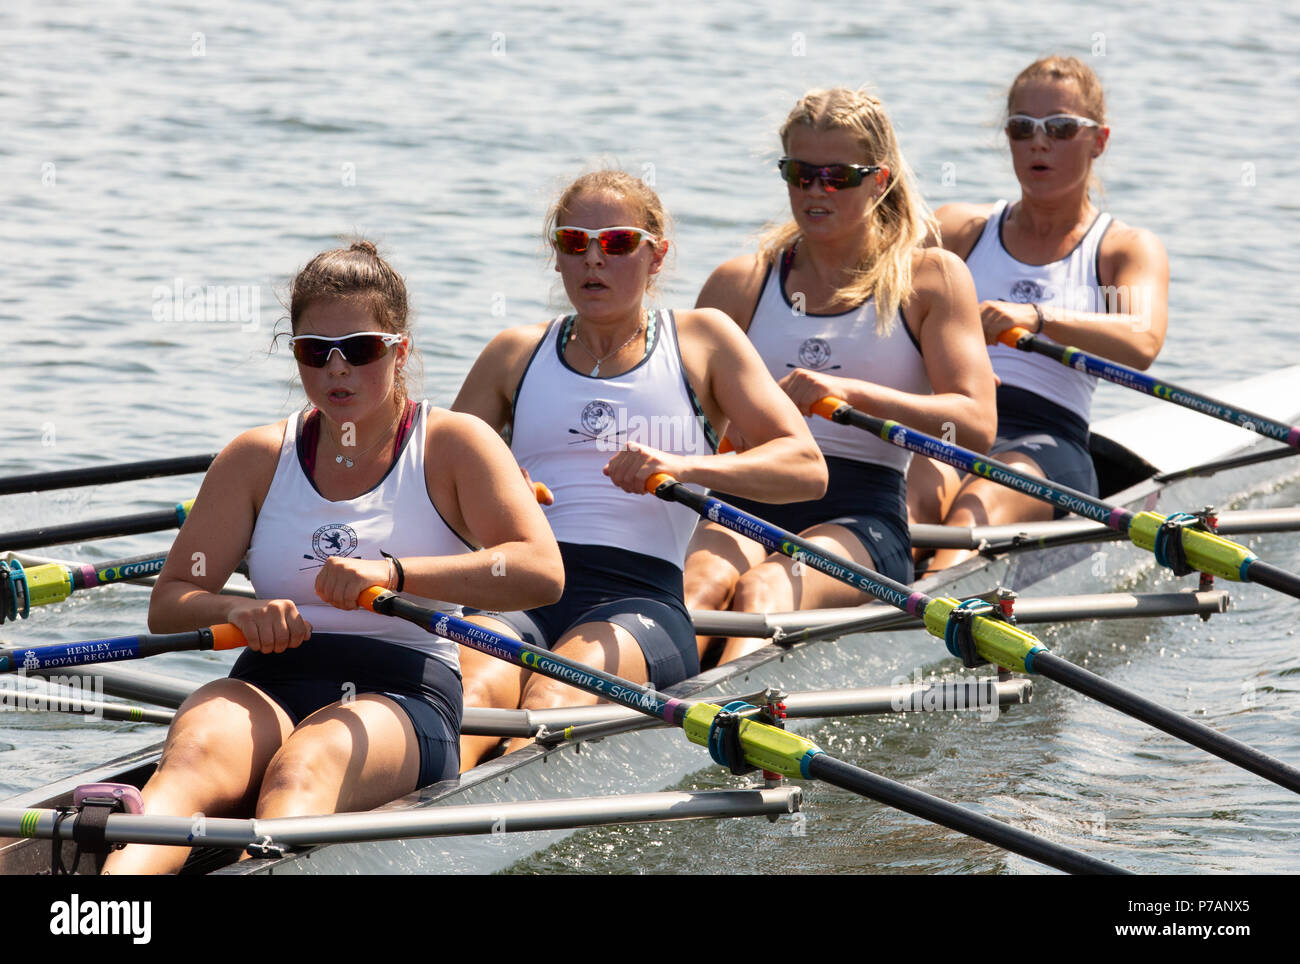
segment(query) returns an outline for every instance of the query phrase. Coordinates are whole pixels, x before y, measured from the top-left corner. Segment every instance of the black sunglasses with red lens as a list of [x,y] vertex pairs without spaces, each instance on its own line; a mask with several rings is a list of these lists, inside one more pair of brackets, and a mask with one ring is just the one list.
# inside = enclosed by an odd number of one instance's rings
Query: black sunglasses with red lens
[[805,189],[811,186],[814,181],[820,180],[825,189],[829,192],[858,187],[866,177],[879,173],[883,168],[877,165],[834,164],[828,165],[815,165],[788,157],[782,157],[778,163],[778,168],[784,180],[790,185]]

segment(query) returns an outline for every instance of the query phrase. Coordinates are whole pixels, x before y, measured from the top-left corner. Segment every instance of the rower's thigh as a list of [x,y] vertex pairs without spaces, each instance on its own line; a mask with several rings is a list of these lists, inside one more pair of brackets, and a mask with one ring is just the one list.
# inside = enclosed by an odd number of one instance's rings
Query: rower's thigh
[[[765,612],[857,605],[867,602],[872,596],[785,556],[775,554],[741,578],[737,588],[735,608],[742,611]],[[804,531],[800,536],[818,548],[849,559],[862,566],[875,569],[876,565],[870,553],[859,539],[846,527],[833,524],[821,524]]]
[[949,465],[919,455],[914,457],[908,472],[906,487],[909,521],[913,523],[930,524],[941,524],[945,519],[962,484],[963,476],[957,469]]
[[[464,705],[469,706],[513,709],[519,706],[524,683],[529,675],[528,671],[498,658],[464,646],[459,646],[459,657],[463,681]],[[476,614],[468,617],[468,621],[513,639],[521,639],[520,634],[514,627],[487,614]]]
[[269,798],[312,800],[309,809],[297,812],[330,812],[367,810],[416,789],[421,760],[420,744],[409,714],[389,697],[369,692],[346,702],[334,703],[311,714],[293,731],[268,766],[257,814],[260,818],[288,814],[269,810],[266,802]]
[[218,679],[203,686],[184,701],[171,725],[157,771],[144,789],[145,803],[163,807],[157,812],[190,813],[200,810],[215,815],[250,810],[256,796],[264,770],[293,730],[293,723],[286,710],[255,686],[241,680]]
[[[980,476],[965,476],[948,516],[947,523],[955,525],[999,525],[1017,522],[1049,520],[1053,517],[1054,509],[1052,505]],[[999,460],[1022,473],[1040,478],[1046,475],[1036,461],[1026,455],[1013,451],[999,455]]]
[[737,582],[741,575],[762,562],[766,552],[761,545],[714,523],[701,523],[694,532],[688,551],[684,575],[684,600],[688,609],[725,609],[730,601]]
[[[578,625],[564,635],[552,649],[555,654],[608,672],[634,683],[646,683],[649,679],[646,661],[638,642],[628,630],[609,622],[591,622]],[[526,684],[522,704],[523,708],[538,709],[556,706],[585,705],[597,702],[597,697],[542,675],[533,674]]]

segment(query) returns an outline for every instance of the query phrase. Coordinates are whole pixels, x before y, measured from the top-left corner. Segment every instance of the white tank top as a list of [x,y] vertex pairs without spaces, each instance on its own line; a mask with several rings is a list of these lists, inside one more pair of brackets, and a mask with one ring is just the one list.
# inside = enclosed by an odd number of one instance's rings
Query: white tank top
[[[747,334],[777,381],[797,368],[827,372],[842,377],[870,382],[914,394],[933,394],[920,349],[900,313],[896,315],[889,334],[881,337],[876,331],[877,317],[873,298],[845,313],[832,315],[798,314],[787,299],[782,283],[787,254],[783,251],[770,267]],[[912,454],[853,426],[838,424],[814,415],[809,426],[824,455],[881,465],[906,474]]]
[[673,454],[706,455],[716,451],[715,437],[688,384],[680,356],[675,322],[670,311],[655,311],[648,317],[647,354],[633,369],[612,377],[593,377],[570,368],[562,353],[575,316],[553,319],[531,359],[515,394],[512,452],[534,481],[546,483],[556,497],[553,505],[543,508],[558,542],[616,547],[662,559],[683,569],[687,546],[699,516],[682,505],[667,503],[651,495],[633,495],[615,486],[601,470],[629,440]]
[[[1064,259],[1043,265],[1028,265],[1009,255],[1001,239],[1001,229],[1009,203],[1003,199],[996,204],[966,262],[974,280],[978,299],[1057,306],[1073,311],[1106,312],[1107,299],[1099,281],[1098,257],[1102,238],[1113,220],[1109,214],[1101,212],[1078,244]],[[1054,360],[997,344],[988,348],[995,373],[1005,385],[1034,392],[1090,421],[1091,404],[1096,378],[1066,367]]]
[[[429,633],[407,621],[362,610],[344,611],[324,603],[315,593],[314,584],[324,560],[332,555],[363,559],[381,559],[380,549],[396,557],[453,555],[474,551],[444,521],[429,497],[424,470],[428,402],[423,402],[395,463],[376,487],[354,499],[334,502],[324,498],[309,481],[300,462],[297,449],[304,414],[288,422],[275,474],[256,522],[247,556],[250,578],[259,599],[291,599],[315,632],[364,635],[411,647],[438,658],[459,672],[456,644]],[[460,614],[459,606],[404,593],[405,598],[440,611]]]

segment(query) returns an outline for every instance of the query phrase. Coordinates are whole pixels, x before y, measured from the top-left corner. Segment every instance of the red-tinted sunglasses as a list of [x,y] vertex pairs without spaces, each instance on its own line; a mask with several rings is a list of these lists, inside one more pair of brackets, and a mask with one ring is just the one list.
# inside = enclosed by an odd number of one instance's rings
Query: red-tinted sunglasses
[[617,226],[594,231],[583,228],[570,226],[560,226],[555,229],[553,237],[557,250],[564,254],[577,255],[585,253],[593,239],[598,243],[602,252],[608,256],[630,254],[636,250],[643,240],[656,243],[654,236],[640,228],[625,226]]

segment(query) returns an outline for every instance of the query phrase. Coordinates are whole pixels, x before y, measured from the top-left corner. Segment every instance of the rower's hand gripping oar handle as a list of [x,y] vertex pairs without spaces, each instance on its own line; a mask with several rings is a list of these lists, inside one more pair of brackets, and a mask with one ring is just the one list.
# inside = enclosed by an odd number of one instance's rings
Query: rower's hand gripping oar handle
[[1033,339],[1035,335],[1026,329],[1017,326],[1013,326],[1002,331],[998,336],[998,342],[1010,348],[1025,350],[1029,344],[1029,339]]

